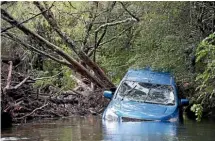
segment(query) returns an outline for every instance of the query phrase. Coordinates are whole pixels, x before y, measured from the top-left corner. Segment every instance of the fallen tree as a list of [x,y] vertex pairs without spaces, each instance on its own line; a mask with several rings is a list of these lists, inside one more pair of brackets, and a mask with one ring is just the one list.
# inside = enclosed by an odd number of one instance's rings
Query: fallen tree
[[[130,22],[140,21],[132,15],[132,18],[128,18],[124,20],[119,21],[109,22],[110,16],[109,14],[106,19],[106,23],[99,25],[94,32],[95,37],[94,48],[94,61],[88,56],[88,52],[85,52],[86,47],[90,32],[92,29],[93,23],[97,17],[97,13],[94,13],[93,17],[86,31],[86,35],[84,39],[82,47],[78,47],[75,42],[67,33],[63,32],[54,16],[53,12],[51,10],[53,4],[49,7],[46,2],[33,2],[34,5],[40,10],[42,15],[47,21],[51,27],[59,36],[72,51],[78,56],[78,60],[71,56],[67,53],[60,47],[49,41],[35,32],[31,30],[22,24],[25,22],[20,22],[17,20],[5,10],[1,7],[1,18],[5,21],[12,25],[10,27],[16,27],[20,30],[32,40],[33,40],[46,46],[48,49],[53,51],[60,56],[57,58],[44,51],[41,50],[27,43],[18,37],[16,34],[8,32],[10,28],[1,31],[4,36],[9,38],[21,44],[27,48],[45,56],[59,63],[67,66],[77,73],[84,77],[88,79],[98,87],[103,88],[110,88],[115,86],[109,79],[105,73],[98,65],[95,61],[95,54],[96,50],[100,44],[105,35],[108,26],[116,26],[119,24]],[[107,10],[110,15],[113,8],[114,8],[115,2],[113,2]],[[105,30],[101,35],[99,39],[98,39],[99,32],[103,29]],[[98,8],[98,3],[95,1],[95,8]],[[127,13],[129,11],[126,9]],[[84,65],[81,63],[83,61]],[[29,20],[24,20],[27,21]]]
[[[124,10],[128,13],[128,17],[116,18],[111,13],[117,2],[110,2],[106,8],[99,12],[97,10],[99,6],[99,2],[92,2],[91,5],[89,17],[85,22],[85,30],[83,38],[80,44],[77,45],[75,39],[73,39],[69,33],[64,32],[60,25],[60,21],[57,20],[52,9],[57,7],[54,2],[50,5],[46,2],[33,2],[33,6],[37,8],[40,12],[35,14],[29,18],[23,18],[26,20],[20,20],[20,17],[17,17],[10,13],[11,11],[4,7],[1,8],[1,17],[6,26],[1,28],[1,36],[5,40],[16,42],[26,50],[29,50],[37,54],[41,55],[69,68],[74,72],[72,78],[77,83],[77,87],[66,91],[62,91],[56,86],[47,86],[49,89],[43,88],[34,89],[33,84],[39,80],[48,79],[47,77],[37,78],[31,76],[27,73],[13,71],[14,64],[14,60],[7,60],[6,63],[10,65],[8,67],[4,62],[2,68],[8,68],[8,71],[4,70],[2,73],[2,112],[10,113],[14,122],[24,122],[29,119],[35,118],[54,117],[60,117],[69,116],[75,114],[85,115],[86,114],[100,114],[109,101],[104,99],[102,94],[103,90],[111,88],[115,86],[108,77],[105,72],[96,62],[96,51],[103,45],[114,40],[119,36],[129,29],[131,25],[115,36],[109,38],[105,38],[108,28],[112,27],[116,27],[121,24],[132,24],[140,20],[130,12],[124,6]],[[33,28],[31,28],[25,24],[36,18],[41,17],[48,22],[48,26],[56,33],[54,35],[60,38],[62,44],[58,44],[53,40],[49,39]],[[104,22],[96,24],[96,18],[97,20],[99,16],[103,18]],[[70,54],[64,50],[65,46],[69,48],[72,53]],[[5,2],[4,6],[8,4]]]

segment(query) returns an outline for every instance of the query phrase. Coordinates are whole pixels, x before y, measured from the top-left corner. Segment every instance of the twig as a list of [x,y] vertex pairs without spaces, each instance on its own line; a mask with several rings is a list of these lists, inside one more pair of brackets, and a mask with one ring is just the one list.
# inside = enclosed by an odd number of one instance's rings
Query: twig
[[1,1],[1,5],[2,5],[10,3],[11,2],[5,1]]
[[90,36],[90,32],[93,26],[94,22],[96,18],[96,14],[95,12],[92,18],[86,25],[86,34],[83,41],[83,50],[86,46],[87,41]]
[[[74,40],[71,39],[68,34],[62,31],[59,24],[58,23],[54,17],[54,15],[52,11],[51,10],[47,10],[49,11],[45,12],[42,14],[47,21],[50,25],[58,34],[65,42],[77,55],[77,48],[75,43]],[[36,1],[34,1],[33,4],[41,11],[43,11],[47,9],[47,8],[43,6],[40,2]]]
[[41,54],[48,58],[52,59],[52,60],[68,66],[69,66],[69,63],[67,61],[58,59],[55,57],[49,54],[34,47],[29,44],[28,44],[24,42],[16,36],[12,35],[11,33],[7,32],[6,35],[10,36],[8,37],[3,34],[2,35],[2,36],[10,39],[22,45],[26,48],[35,52],[39,54]]
[[113,26],[124,23],[134,21],[138,21],[136,19],[132,17],[133,18],[128,18],[124,20],[114,22],[108,23],[106,23],[98,27],[95,31],[96,32],[97,32],[103,28],[107,27],[108,26]]
[[69,5],[74,9],[78,9],[75,7],[74,7],[70,1],[68,1]]
[[[101,46],[105,44],[114,40],[120,36],[129,29],[131,29],[129,28],[131,27],[127,28],[121,32],[117,35],[113,37],[106,41],[102,42],[99,44],[98,43],[97,49],[100,45]],[[88,56],[91,56],[93,53],[95,49],[94,47],[91,51],[90,49],[90,53],[89,51]]]
[[[53,4],[52,4],[49,9],[47,9],[35,15],[30,18],[19,23],[17,24],[20,25],[29,21],[42,14],[47,11],[53,7]],[[6,31],[15,27],[15,25],[13,25],[11,26],[6,28],[2,30],[1,29],[1,33],[6,32]]]
[[22,119],[31,115],[38,110],[39,110],[49,105],[49,103],[45,104],[42,106],[33,110],[32,112],[24,116],[17,118],[15,119]]
[[120,1],[120,3],[126,12],[135,19],[136,19],[137,23],[138,21],[139,23],[140,19],[130,12],[126,7],[123,2]]
[[17,89],[25,83],[30,77],[29,75],[28,77],[27,77],[22,81],[14,87],[11,89]]
[[7,80],[7,84],[3,91],[5,92],[6,90],[10,88],[11,79],[12,75],[12,68],[13,62],[11,61],[9,61],[8,75]]
[[37,81],[35,80],[40,80],[53,78],[61,74],[63,71],[61,71],[55,75],[47,77],[42,77],[33,79],[31,80]]

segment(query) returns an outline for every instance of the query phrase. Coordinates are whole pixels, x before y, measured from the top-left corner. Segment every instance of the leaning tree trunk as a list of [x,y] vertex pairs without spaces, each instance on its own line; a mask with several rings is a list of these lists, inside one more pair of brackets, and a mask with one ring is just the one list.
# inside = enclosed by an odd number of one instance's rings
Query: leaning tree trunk
[[[63,58],[70,64],[69,67],[83,76],[87,77],[87,78],[98,86],[102,88],[108,88],[111,86],[115,86],[112,84],[113,85],[109,85],[105,84],[105,81],[100,77],[96,77],[91,74],[88,70],[73,58],[70,56],[59,47],[51,43],[36,33],[32,31],[23,25],[21,24],[17,21],[9,14],[4,10],[2,8],[1,11],[2,19],[3,19],[9,23],[13,26],[15,26],[25,33],[27,35],[33,39],[41,42],[47,45],[48,48],[54,51]],[[107,78],[105,75],[104,79]]]
[[[110,81],[106,75],[99,66],[88,57],[81,49],[77,49],[74,43],[74,42],[66,33],[62,32],[62,31],[59,25],[54,17],[52,11],[50,10],[46,10],[48,9],[47,5],[45,8],[40,2],[36,2],[35,0],[34,4],[39,8],[42,13],[42,14],[48,22],[52,27],[58,34],[67,45],[72,49],[85,64],[92,70],[93,70],[94,74],[98,79],[103,80],[105,87],[114,87],[114,84]],[[46,11],[46,12],[42,12],[44,11]]]

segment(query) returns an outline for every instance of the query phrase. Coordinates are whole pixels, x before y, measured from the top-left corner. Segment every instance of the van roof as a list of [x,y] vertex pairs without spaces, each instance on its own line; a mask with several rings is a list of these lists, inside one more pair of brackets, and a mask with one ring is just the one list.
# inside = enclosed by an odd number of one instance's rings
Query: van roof
[[170,85],[174,85],[175,83],[173,77],[170,73],[163,72],[159,72],[153,71],[149,68],[144,68],[146,69],[129,69],[125,76],[124,76],[123,80],[137,81],[142,82],[157,84]]

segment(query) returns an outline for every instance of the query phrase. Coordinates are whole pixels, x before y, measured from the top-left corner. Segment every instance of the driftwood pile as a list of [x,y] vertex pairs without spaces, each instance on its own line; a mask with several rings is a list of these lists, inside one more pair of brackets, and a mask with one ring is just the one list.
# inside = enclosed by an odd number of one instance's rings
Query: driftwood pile
[[102,94],[103,90],[99,89],[97,90],[91,91],[86,95],[78,90],[73,90],[61,92],[60,94],[56,95],[57,94],[52,92],[45,89],[39,90],[34,88],[33,84],[36,80],[30,77],[31,76],[26,76],[20,73],[13,71],[13,63],[11,60],[8,65],[3,64],[1,74],[1,104],[2,108],[1,113],[9,113],[12,117],[14,123],[26,122],[27,120],[45,118],[63,117],[75,115],[81,115],[94,114],[96,115],[101,114],[108,103],[108,100],[105,99]]

